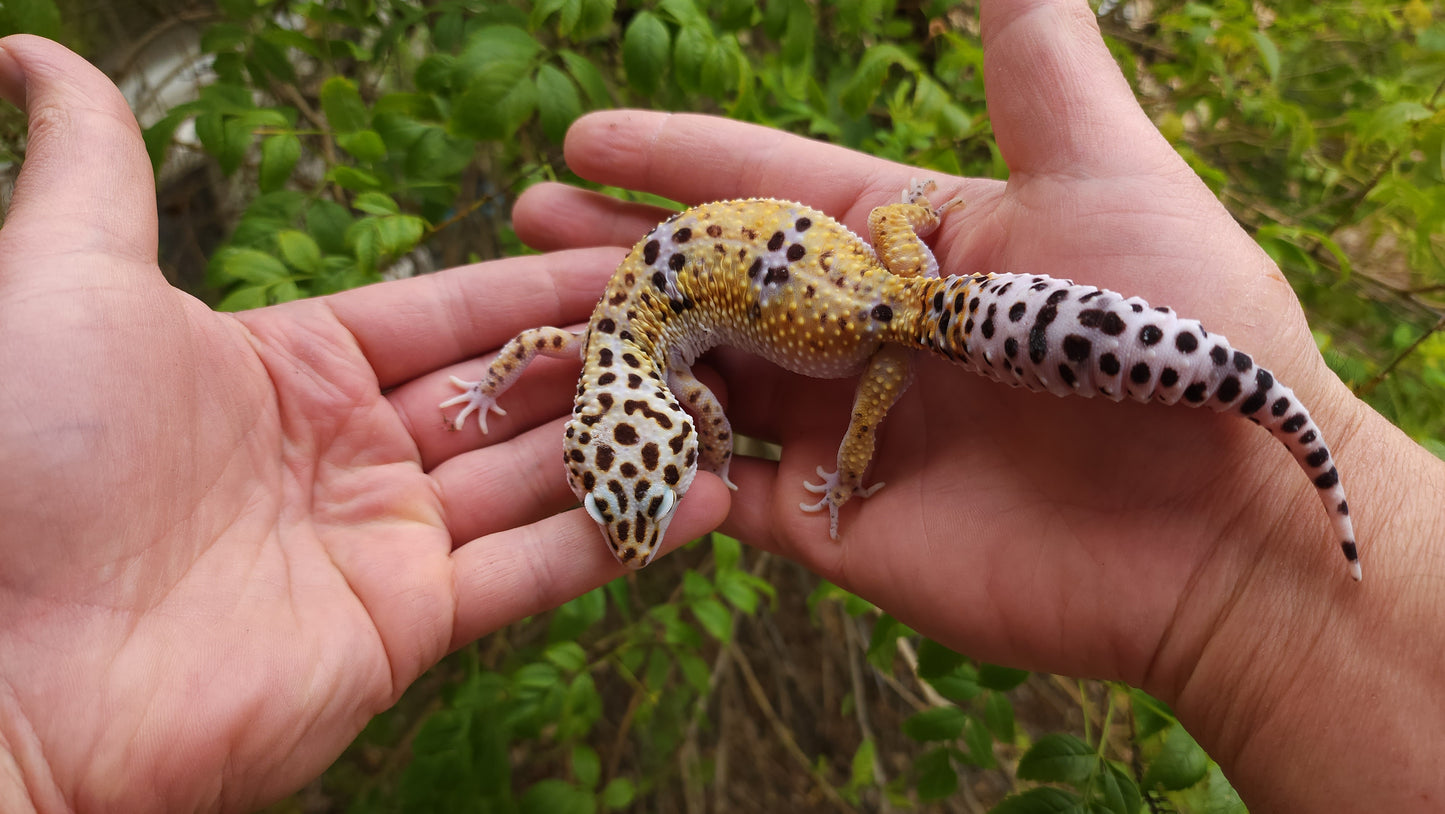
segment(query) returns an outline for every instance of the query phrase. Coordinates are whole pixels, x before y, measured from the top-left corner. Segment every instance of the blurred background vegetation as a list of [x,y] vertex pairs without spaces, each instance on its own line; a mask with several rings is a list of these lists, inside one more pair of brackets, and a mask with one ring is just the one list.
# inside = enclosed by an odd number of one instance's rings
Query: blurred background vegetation
[[[35,32],[63,41],[106,69],[132,100],[157,169],[163,268],[172,281],[221,309],[247,308],[523,251],[508,224],[509,205],[525,186],[545,178],[580,183],[561,162],[561,136],[582,111],[623,105],[712,112],[785,129],[942,172],[1006,178],[984,105],[976,3],[798,0],[735,0],[341,1],[9,0],[0,6],[0,33]],[[1126,686],[1039,675],[979,663],[922,639],[870,605],[791,565],[716,535],[548,614],[506,628],[449,657],[371,725],[328,773],[273,811],[683,811],[1240,812],[1244,808],[1213,764],[1159,701]],[[1438,456],[1445,454],[1445,18],[1439,5],[1358,0],[1271,3],[1105,0],[1096,10],[1116,59],[1160,129],[1283,269],[1305,304],[1325,359],[1357,393]],[[0,120],[9,179],[23,158],[24,118],[8,110]]]

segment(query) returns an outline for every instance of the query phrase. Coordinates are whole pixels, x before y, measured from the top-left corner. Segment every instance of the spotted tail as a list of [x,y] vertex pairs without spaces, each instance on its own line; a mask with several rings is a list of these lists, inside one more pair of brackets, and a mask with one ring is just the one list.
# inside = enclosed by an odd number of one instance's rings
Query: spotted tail
[[1180,318],[1169,307],[1152,307],[1139,298],[1042,276],[1002,274],[937,279],[913,283],[925,296],[920,344],[999,382],[1060,395],[1102,396],[1109,399],[1209,407],[1217,412],[1234,411],[1271,431],[1288,449],[1316,486],[1356,580],[1362,577],[1344,490],[1321,433],[1296,395],[1243,352],[1234,350],[1223,336],[1209,334],[1196,320]]

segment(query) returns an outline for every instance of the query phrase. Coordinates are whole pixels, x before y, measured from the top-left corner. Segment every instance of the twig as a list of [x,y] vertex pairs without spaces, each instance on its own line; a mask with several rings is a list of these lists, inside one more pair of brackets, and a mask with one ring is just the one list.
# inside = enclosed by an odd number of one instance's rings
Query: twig
[[1410,355],[1427,339],[1435,333],[1445,329],[1445,314],[1442,314],[1436,322],[1412,343],[1400,353],[1380,371],[1368,380],[1356,390],[1356,396],[1368,395],[1406,358]]

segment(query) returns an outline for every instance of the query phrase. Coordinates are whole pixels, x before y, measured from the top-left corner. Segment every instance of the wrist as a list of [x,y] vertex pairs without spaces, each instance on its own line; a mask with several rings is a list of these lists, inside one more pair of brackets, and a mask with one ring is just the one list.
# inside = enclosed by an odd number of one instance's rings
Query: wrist
[[[1193,620],[1202,632],[1188,652],[1175,659],[1161,646],[1159,664],[1183,664],[1182,669],[1156,671],[1156,692],[1173,704],[1182,721],[1221,765],[1252,811],[1436,810],[1445,800],[1445,745],[1437,735],[1445,723],[1445,707],[1437,688],[1445,670],[1445,546],[1445,465],[1364,405],[1349,399],[1355,420],[1331,425],[1356,428],[1340,437],[1333,451],[1346,478],[1362,550],[1366,581],[1356,584],[1334,570],[1322,582],[1320,569],[1301,567],[1302,557],[1267,556],[1235,572],[1228,585],[1220,578],[1210,617]],[[1305,524],[1282,522],[1271,550],[1287,551],[1305,542],[1293,531]],[[1300,510],[1318,511],[1318,505],[1296,500]]]

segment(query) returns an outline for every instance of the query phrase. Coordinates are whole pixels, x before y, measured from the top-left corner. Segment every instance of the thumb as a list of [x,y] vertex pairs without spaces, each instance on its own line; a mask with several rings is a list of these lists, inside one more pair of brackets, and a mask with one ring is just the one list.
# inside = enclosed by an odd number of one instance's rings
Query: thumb
[[1073,176],[1100,177],[1139,173],[1179,159],[1145,114],[1103,41],[1094,15],[1086,0],[995,0],[982,4],[981,17],[987,100],[998,145],[1012,172],[1027,174],[1065,173]]
[[[63,46],[36,36],[17,35],[0,39],[0,95],[27,111],[29,125],[26,155],[0,237],[0,257],[47,255],[58,253],[95,253],[155,267],[157,232],[153,174],[137,124],[122,95],[103,73]],[[0,264],[0,280],[36,265],[7,262]]]

